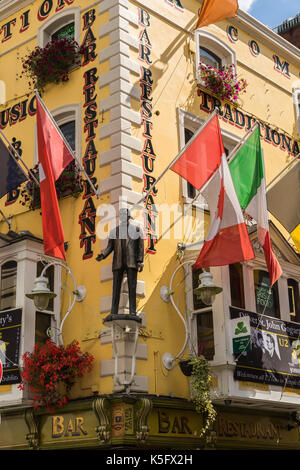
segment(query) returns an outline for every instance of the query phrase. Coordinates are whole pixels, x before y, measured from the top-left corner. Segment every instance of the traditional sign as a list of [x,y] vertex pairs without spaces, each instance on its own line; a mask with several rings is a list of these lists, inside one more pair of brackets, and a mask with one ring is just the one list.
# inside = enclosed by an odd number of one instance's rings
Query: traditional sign
[[256,121],[258,123],[260,134],[260,138],[265,142],[287,153],[293,157],[297,157],[300,151],[300,141],[294,139],[290,136],[276,128],[272,128],[268,123],[261,121],[253,116],[246,113],[228,103],[222,102],[216,97],[211,95],[198,87],[197,94],[201,98],[200,109],[209,114],[213,112],[215,108],[218,108],[218,114],[223,121],[246,131],[250,130]]
[[19,366],[19,355],[20,345],[21,329],[22,309],[13,309],[1,312],[0,313],[0,360],[2,363],[2,378],[1,385],[6,385],[20,383],[21,381]]
[[296,323],[283,321],[278,319],[233,307],[230,307],[230,312],[231,318],[238,318],[241,320],[248,316],[250,317],[250,329],[252,348],[250,351],[245,351],[238,354],[236,358],[236,365],[234,376],[235,380],[278,385],[290,388],[300,388],[300,325]]

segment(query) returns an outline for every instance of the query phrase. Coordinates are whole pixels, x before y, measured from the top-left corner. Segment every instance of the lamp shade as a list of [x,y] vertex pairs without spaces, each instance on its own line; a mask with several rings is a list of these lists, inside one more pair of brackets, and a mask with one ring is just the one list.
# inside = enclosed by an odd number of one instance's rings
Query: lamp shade
[[34,300],[35,307],[39,310],[45,310],[48,306],[50,298],[51,299],[57,296],[56,295],[56,294],[49,289],[48,285],[49,281],[47,277],[40,276],[42,277],[37,277],[34,282],[34,287],[33,289],[30,293],[26,294],[27,297]]
[[214,284],[212,274],[209,272],[205,271],[199,275],[199,283],[198,287],[193,290],[194,293],[201,298],[202,302],[206,305],[211,305],[215,299],[215,296],[223,290],[222,288],[217,286]]

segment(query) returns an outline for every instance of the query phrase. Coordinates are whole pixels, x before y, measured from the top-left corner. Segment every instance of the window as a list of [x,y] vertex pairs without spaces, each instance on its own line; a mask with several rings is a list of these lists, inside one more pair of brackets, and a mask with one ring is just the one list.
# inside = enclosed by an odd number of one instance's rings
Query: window
[[49,332],[50,332],[52,324],[52,320],[51,315],[50,315],[46,313],[37,311],[36,313],[35,330],[35,344],[45,344],[47,340],[51,339],[50,338]]
[[75,150],[76,142],[76,125],[75,120],[73,120],[59,126],[63,134],[70,146],[72,150]]
[[236,263],[229,266],[230,285],[231,297],[231,305],[235,307],[245,309],[244,283],[243,274],[243,268],[241,263]]
[[75,39],[75,23],[73,22],[70,23],[60,28],[51,35],[51,39],[53,40],[54,39],[65,38],[73,40]]
[[80,7],[69,7],[69,8],[58,13],[52,16],[47,20],[43,24],[38,31],[38,45],[43,48],[50,40],[56,37],[65,37],[73,39],[79,44],[80,42]]
[[205,64],[209,66],[211,66],[215,68],[219,68],[222,66],[222,62],[220,58],[212,52],[202,47],[200,47],[200,61]]
[[199,284],[199,275],[203,272],[201,268],[198,270],[193,270],[192,273],[193,297],[193,304],[194,310],[193,312],[196,318],[197,338],[197,355],[203,355],[208,360],[212,360],[214,356],[215,351],[214,344],[214,336],[213,319],[212,308],[204,304],[199,297],[194,294],[194,290]]
[[17,307],[16,306],[16,294],[17,272],[17,261],[6,261],[1,267],[1,289],[0,308],[1,311]]
[[196,69],[196,78],[200,81],[199,69],[199,65],[202,61],[205,64],[215,67],[220,67],[226,65],[236,64],[236,59],[235,52],[225,43],[217,37],[206,31],[200,30],[195,31],[196,51],[195,63]]
[[277,281],[272,287],[271,292],[269,292],[270,286],[269,272],[261,270],[254,270],[255,300],[256,298],[256,309],[257,313],[263,314],[277,318],[280,318],[280,312],[279,299],[278,288]]

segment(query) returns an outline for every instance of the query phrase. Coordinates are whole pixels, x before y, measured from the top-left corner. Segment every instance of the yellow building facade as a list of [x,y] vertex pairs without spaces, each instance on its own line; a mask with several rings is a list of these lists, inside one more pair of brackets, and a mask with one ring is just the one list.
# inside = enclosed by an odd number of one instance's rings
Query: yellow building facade
[[[242,311],[270,321],[263,333],[289,326],[292,333],[277,334],[278,350],[284,351],[283,342],[298,339],[300,258],[287,233],[270,214],[271,238],[284,273],[272,291],[271,302],[264,311],[262,302],[268,277],[263,254],[257,242],[255,225],[248,226],[256,257],[253,261],[211,269],[215,283],[223,289],[211,306],[204,306],[193,293],[199,273],[193,274],[192,267],[209,226],[209,213],[205,200],[184,180],[167,168],[189,139],[217,108],[225,148],[229,154],[258,120],[268,185],[299,152],[299,96],[300,50],[239,9],[236,17],[196,30],[195,25],[201,2],[196,0],[129,0],[17,0],[1,0],[0,5],[0,122],[1,138],[12,144],[30,170],[38,164],[36,125],[36,98],[32,85],[23,74],[23,60],[37,46],[43,48],[55,36],[72,37],[82,48],[81,65],[71,68],[68,82],[47,84],[42,93],[42,99],[84,168],[80,185],[74,180],[60,195],[59,205],[66,243],[66,266],[44,255],[41,207],[26,185],[8,193],[1,201],[0,242],[2,342],[6,343],[3,378],[0,387],[0,449],[108,449],[119,448],[204,449],[209,448],[298,449],[300,444],[296,411],[300,403],[296,360],[293,373],[283,369],[275,378],[256,365],[241,365],[232,350],[231,324],[236,312]],[[65,345],[77,339],[83,352],[94,355],[93,370],[75,383],[66,406],[51,413],[44,409],[33,409],[30,392],[18,388],[23,353],[50,338],[57,343],[63,320],[62,338]],[[115,329],[104,321],[110,311],[112,298],[112,256],[98,263],[95,258],[106,246],[109,232],[118,216],[119,207],[131,207],[133,218],[144,227],[145,258],[143,271],[137,275],[137,312],[142,321],[138,327],[137,345],[130,328]],[[206,355],[211,367],[212,381],[212,399],[218,416],[205,438],[200,436],[205,417],[196,412],[191,396],[191,379],[182,372],[178,362],[190,353]],[[217,67],[234,64],[239,78],[247,80],[246,91],[236,103],[222,100],[205,87],[199,71],[200,62]],[[56,297],[46,311],[39,311],[25,294],[31,292],[35,279],[49,263],[47,274]],[[125,281],[122,290],[119,313],[128,314],[128,289]],[[16,336],[8,337],[5,329],[10,320]],[[69,309],[74,291],[84,294],[75,298],[73,309]],[[286,365],[292,360],[281,353],[280,360]],[[97,189],[95,195],[86,175]]]

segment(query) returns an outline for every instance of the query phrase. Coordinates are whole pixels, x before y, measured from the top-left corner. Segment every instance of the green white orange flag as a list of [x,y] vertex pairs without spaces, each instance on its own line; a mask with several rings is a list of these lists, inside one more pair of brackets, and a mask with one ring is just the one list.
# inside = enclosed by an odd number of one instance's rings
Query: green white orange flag
[[258,240],[264,251],[265,258],[270,277],[270,285],[272,286],[282,274],[281,268],[273,252],[269,231],[268,214],[266,198],[266,185],[264,171],[264,164],[260,141],[259,127],[257,127],[251,134],[234,157],[229,164],[230,171],[236,192],[241,208],[251,217],[257,222]]
[[222,141],[221,139],[221,146],[222,153],[220,166],[210,179],[206,185],[202,188],[201,193],[205,198],[208,204],[211,219],[209,231],[195,264],[193,265],[193,269],[215,266],[222,266],[251,259],[255,257],[249,237],[243,215],[234,187],[228,165]]
[[238,8],[238,0],[203,0],[201,9],[199,9],[199,16],[196,28],[197,29],[204,26],[215,23],[227,18],[230,18],[236,15]]

